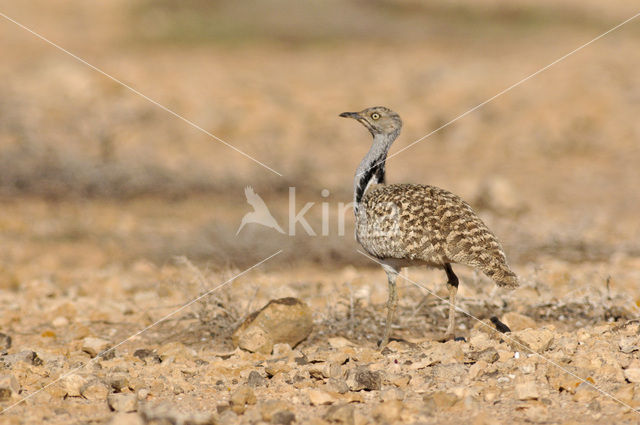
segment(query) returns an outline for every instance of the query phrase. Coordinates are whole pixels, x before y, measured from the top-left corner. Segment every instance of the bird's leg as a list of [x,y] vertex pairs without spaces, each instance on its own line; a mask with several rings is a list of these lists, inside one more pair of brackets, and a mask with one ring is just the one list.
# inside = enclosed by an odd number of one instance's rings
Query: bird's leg
[[444,337],[444,341],[451,340],[455,338],[454,332],[455,328],[455,299],[458,287],[459,281],[457,277],[454,273],[450,264],[451,263],[446,263],[444,267],[447,274],[448,279],[447,284],[449,292],[449,317],[448,326]]
[[389,266],[383,266],[387,274],[388,280],[389,291],[387,305],[387,318],[384,333],[379,347],[382,349],[387,345],[389,338],[390,330],[393,320],[397,305],[397,298],[396,279],[398,274],[397,270]]

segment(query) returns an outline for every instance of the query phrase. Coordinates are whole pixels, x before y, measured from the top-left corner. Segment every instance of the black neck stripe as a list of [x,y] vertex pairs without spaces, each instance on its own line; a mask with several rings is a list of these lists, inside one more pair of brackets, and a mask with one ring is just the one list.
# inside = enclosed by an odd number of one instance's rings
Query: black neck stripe
[[363,196],[366,188],[371,179],[375,176],[378,183],[385,183],[385,165],[386,155],[383,155],[378,159],[373,162],[371,167],[367,168],[365,172],[360,179],[356,188],[356,194],[355,199],[356,205],[360,203]]

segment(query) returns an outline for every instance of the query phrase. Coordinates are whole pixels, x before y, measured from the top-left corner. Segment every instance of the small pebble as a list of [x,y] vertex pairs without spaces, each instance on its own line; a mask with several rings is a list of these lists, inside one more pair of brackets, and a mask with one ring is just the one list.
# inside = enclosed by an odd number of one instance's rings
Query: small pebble
[[256,387],[265,386],[267,383],[267,381],[259,372],[255,371],[251,371],[248,377],[247,384],[252,387]]
[[0,351],[4,351],[9,349],[12,345],[12,339],[9,335],[2,333],[0,333]]
[[109,394],[107,398],[108,404],[111,409],[118,412],[133,412],[137,410],[138,404],[138,400],[135,394]]

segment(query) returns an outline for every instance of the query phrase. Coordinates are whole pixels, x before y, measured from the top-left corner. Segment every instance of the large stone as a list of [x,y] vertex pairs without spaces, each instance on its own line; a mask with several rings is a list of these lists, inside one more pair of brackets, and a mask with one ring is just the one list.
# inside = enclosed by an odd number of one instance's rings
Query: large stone
[[527,316],[514,312],[508,312],[503,315],[502,320],[510,329],[513,333],[514,332],[526,329],[533,329],[537,328],[536,322],[531,318]]
[[527,329],[511,333],[511,339],[507,340],[513,349],[519,351],[525,348],[537,353],[541,353],[547,350],[552,344],[554,339],[554,335],[552,331],[542,328],[544,329]]
[[233,334],[233,344],[247,351],[266,354],[270,354],[274,345],[272,336],[264,329],[259,326],[253,326],[249,325],[246,329],[242,329],[242,330]]
[[258,352],[266,354],[271,354],[274,344],[285,343],[294,347],[311,333],[313,323],[311,311],[305,303],[295,298],[288,297],[271,301],[260,310],[251,314],[234,333],[232,338],[234,345],[251,352]]

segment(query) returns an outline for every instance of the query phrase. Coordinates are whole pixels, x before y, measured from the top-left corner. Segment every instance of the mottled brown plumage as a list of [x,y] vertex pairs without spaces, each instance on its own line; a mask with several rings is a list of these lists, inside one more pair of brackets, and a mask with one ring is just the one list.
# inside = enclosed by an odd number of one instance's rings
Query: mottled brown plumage
[[366,251],[382,263],[389,278],[389,295],[387,324],[381,345],[386,345],[397,302],[395,283],[398,272],[402,267],[420,265],[444,268],[447,275],[450,294],[449,325],[444,339],[454,338],[455,297],[458,280],[451,267],[451,263],[460,263],[479,269],[496,282],[500,286],[514,288],[518,286],[517,276],[509,269],[503,249],[497,239],[468,204],[459,197],[445,190],[433,186],[413,184],[385,184],[385,161],[389,148],[398,135],[402,124],[399,116],[388,108],[374,107],[355,113],[344,113],[340,116],[353,118],[362,123],[373,135],[373,145],[358,168],[354,182],[354,197],[356,221],[356,238]]
[[361,202],[362,208],[357,217],[357,239],[368,253],[380,259],[395,259],[439,267],[447,263],[459,263],[478,268],[495,281],[500,286],[517,287],[517,279],[506,263],[506,257],[497,239],[466,202],[457,196],[445,190],[432,186],[413,184],[376,185],[366,192]]

